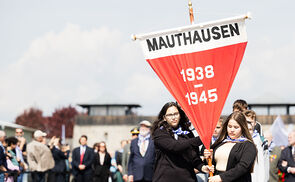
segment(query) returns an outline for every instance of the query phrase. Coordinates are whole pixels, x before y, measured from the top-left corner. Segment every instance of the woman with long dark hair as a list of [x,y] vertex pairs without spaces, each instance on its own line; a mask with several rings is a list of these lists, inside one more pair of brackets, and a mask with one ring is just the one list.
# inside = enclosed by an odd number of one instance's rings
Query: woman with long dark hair
[[107,151],[106,144],[105,142],[100,142],[99,145],[98,151],[95,155],[94,161],[93,164],[94,175],[93,178],[93,182],[108,182],[108,179],[110,175],[111,160],[111,156],[110,155]]
[[155,182],[196,182],[196,176],[194,170],[194,168],[207,173],[209,172],[209,167],[204,165],[199,155],[199,147],[202,143],[199,137],[195,138],[193,134],[189,129],[190,123],[187,117],[184,112],[177,103],[173,102],[169,102],[164,105],[159,114],[157,120],[153,124],[151,129],[152,135],[154,141],[156,157],[153,180]]
[[[215,143],[212,145],[213,153],[212,161],[215,166],[215,172],[213,177],[209,177],[209,182],[251,182],[251,173],[253,169],[254,162],[257,154],[257,150],[253,141],[251,134],[249,133],[246,118],[242,112],[233,112],[226,120],[219,136]],[[205,156],[208,155],[208,150],[207,153]]]

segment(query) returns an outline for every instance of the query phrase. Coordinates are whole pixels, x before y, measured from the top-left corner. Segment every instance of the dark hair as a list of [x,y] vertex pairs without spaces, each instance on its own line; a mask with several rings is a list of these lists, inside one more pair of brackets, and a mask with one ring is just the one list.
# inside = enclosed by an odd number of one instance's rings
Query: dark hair
[[245,116],[250,118],[256,122],[256,113],[252,110],[246,110],[243,112]]
[[93,148],[94,150],[96,146],[97,147],[99,148],[99,143],[95,142],[97,143],[94,143]]
[[81,138],[85,138],[87,142],[88,138],[86,135],[82,135],[79,139],[79,144],[81,144]]
[[102,142],[99,142],[98,148],[99,146],[98,151],[100,151],[100,145],[103,143],[105,146],[105,153],[107,153],[107,147],[105,142],[104,141],[100,141]]
[[238,111],[242,112],[246,110],[247,110],[248,106],[247,102],[245,100],[239,99],[237,100],[233,103],[233,111],[237,110]]
[[242,136],[246,137],[249,140],[253,143],[254,143],[251,135],[249,132],[246,119],[243,113],[238,111],[236,112],[234,112],[228,116],[226,120],[223,125],[222,129],[218,138],[214,144],[213,144],[212,148],[215,148],[215,146],[219,145],[222,141],[224,139],[228,136],[227,129],[228,124],[231,119],[235,120],[239,125],[241,128]]
[[7,146],[11,146],[12,144],[16,145],[18,143],[18,139],[14,137],[8,137],[10,138],[6,138],[5,141],[7,144]]
[[173,136],[172,128],[164,119],[166,113],[168,109],[169,108],[174,106],[175,107],[176,107],[180,115],[180,119],[179,124],[182,128],[184,130],[189,130],[189,128],[191,124],[189,121],[189,120],[185,113],[181,108],[176,102],[167,102],[162,108],[158,115],[157,120],[153,122],[153,124],[151,128],[151,135],[152,133],[152,136],[154,131],[162,126],[167,131]]

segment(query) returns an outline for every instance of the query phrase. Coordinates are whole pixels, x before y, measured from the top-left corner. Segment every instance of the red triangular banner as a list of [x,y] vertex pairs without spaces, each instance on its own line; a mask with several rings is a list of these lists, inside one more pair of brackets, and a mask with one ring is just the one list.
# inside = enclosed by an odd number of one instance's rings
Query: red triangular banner
[[169,91],[181,106],[191,121],[198,133],[206,148],[209,148],[212,135],[223,108],[225,102],[242,60],[247,43],[246,33],[244,23],[244,18],[235,18],[231,20],[221,21],[213,23],[198,25],[182,28],[183,31],[175,30],[171,30],[160,33],[156,33],[152,36],[147,36],[141,41],[145,53],[146,59]]

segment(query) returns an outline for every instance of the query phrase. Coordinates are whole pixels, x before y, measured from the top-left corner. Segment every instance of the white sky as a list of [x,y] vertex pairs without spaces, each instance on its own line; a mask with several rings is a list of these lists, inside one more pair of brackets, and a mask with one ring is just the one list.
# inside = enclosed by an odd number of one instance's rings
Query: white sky
[[[156,115],[164,103],[173,99],[144,59],[139,43],[131,41],[130,36],[135,33],[144,33],[183,26],[189,24],[187,0],[150,0],[146,1],[126,0],[105,1],[89,0],[82,1],[78,0],[0,0],[0,100],[0,120],[13,121],[16,116],[31,106],[38,107],[44,111],[46,116],[51,114],[55,108],[79,103],[111,101],[118,102],[136,103],[144,106],[137,111],[142,115]],[[241,1],[233,0],[214,0],[208,1],[192,0],[195,15],[196,23],[220,19],[243,14],[249,11],[253,14],[253,19],[247,22],[248,44],[243,61],[224,108],[224,113],[229,114],[233,100],[241,98],[250,102],[295,102],[295,84],[293,84],[295,63],[294,55],[295,45],[294,1],[256,0]]]

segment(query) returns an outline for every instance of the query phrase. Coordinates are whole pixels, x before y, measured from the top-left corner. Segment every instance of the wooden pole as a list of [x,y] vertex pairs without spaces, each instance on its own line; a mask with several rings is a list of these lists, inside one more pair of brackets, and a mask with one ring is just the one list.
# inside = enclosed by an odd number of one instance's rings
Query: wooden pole
[[189,9],[190,23],[193,24],[194,24],[194,18],[192,4],[191,0],[189,0],[188,7],[189,5]]
[[[208,159],[208,165],[211,166],[212,166],[212,158],[210,156]],[[213,172],[210,171],[209,173],[209,177],[212,177],[213,176]],[[212,149],[208,150],[211,151],[211,150]]]

